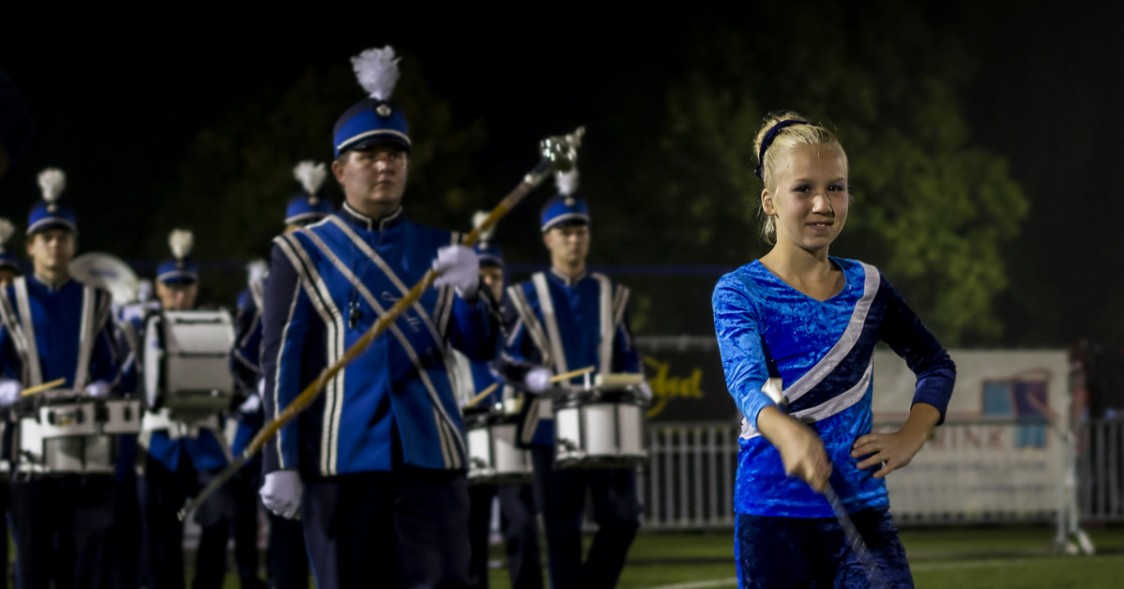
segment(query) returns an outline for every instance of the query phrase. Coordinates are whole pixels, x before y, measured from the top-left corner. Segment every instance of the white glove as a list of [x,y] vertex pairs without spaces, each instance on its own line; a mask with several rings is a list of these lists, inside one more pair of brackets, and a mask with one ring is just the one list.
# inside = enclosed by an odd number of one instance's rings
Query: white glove
[[291,470],[280,470],[266,474],[264,482],[259,492],[264,506],[277,515],[289,519],[293,519],[298,515],[303,493],[303,484],[298,472]]
[[238,407],[238,412],[245,414],[250,414],[258,412],[261,408],[261,399],[258,395],[254,394],[248,396]]
[[650,386],[646,380],[641,382],[638,388],[640,395],[644,401],[651,401],[653,397],[653,392]]
[[9,407],[19,401],[23,388],[20,380],[10,379],[0,379],[0,407]]
[[101,399],[106,397],[109,395],[110,389],[108,382],[98,380],[100,381],[95,381],[87,385],[84,390],[85,394],[96,399]]
[[458,294],[464,299],[471,300],[475,298],[479,287],[479,263],[477,255],[471,248],[460,245],[451,245],[440,248],[432,267],[439,275],[434,282],[436,287],[453,286]]
[[551,386],[552,371],[544,367],[533,367],[525,375],[523,381],[524,388],[528,392],[538,394],[548,390]]

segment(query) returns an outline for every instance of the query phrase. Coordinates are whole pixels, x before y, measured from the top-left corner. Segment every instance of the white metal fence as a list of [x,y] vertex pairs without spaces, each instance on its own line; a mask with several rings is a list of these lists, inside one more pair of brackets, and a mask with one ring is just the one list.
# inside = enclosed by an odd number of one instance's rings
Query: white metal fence
[[[1082,521],[1124,522],[1124,419],[1093,421],[1072,437],[1036,424],[984,422],[946,423],[939,430],[944,439],[930,442],[934,454],[964,440],[981,442],[982,447],[963,444],[937,463],[926,480],[909,471],[910,467],[924,471],[926,449],[908,468],[897,473],[901,481],[914,476],[914,481],[891,486],[891,499],[899,523],[956,524],[1013,521],[1056,521],[1060,532],[1075,527],[1078,514]],[[701,530],[730,528],[733,524],[732,511],[739,429],[736,424],[683,424],[649,423],[647,433],[649,459],[639,478],[639,492],[644,505],[644,528],[650,530]],[[1051,468],[1045,476],[1028,457],[1027,442],[1041,444],[1051,456],[1060,456],[1061,469]],[[1006,455],[988,454],[987,446],[1001,439],[1019,440],[1021,444]],[[1006,461],[1023,462],[1022,472],[1006,470]],[[957,471],[949,471],[948,464],[963,463]],[[994,487],[985,493],[979,490],[985,486]],[[935,477],[940,477],[937,485],[929,483]]]

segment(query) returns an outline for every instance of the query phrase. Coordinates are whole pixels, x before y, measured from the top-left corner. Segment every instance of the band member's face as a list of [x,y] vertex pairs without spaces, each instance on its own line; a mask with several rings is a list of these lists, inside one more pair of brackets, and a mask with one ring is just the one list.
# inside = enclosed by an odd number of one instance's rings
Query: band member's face
[[489,264],[480,266],[480,277],[482,282],[490,289],[496,301],[501,300],[504,286],[504,274],[502,268],[494,265]]
[[156,285],[157,295],[162,305],[163,309],[176,311],[189,310],[194,308],[198,290],[197,283],[181,284],[166,284],[157,280]]
[[9,267],[0,267],[0,287],[5,287],[11,283],[14,278],[18,275],[15,270]]
[[552,264],[564,266],[580,265],[584,263],[588,254],[590,241],[590,230],[588,225],[570,225],[552,228],[543,234],[544,243],[551,254]]
[[795,245],[808,251],[823,251],[841,232],[847,217],[849,202],[847,158],[841,150],[832,146],[804,146],[792,150],[786,162],[782,163],[774,194],[767,189],[762,192],[762,208],[766,214],[774,216],[776,224],[777,242]]
[[76,246],[76,238],[74,233],[67,229],[53,228],[34,233],[27,245],[27,252],[37,270],[47,270],[55,272],[67,269],[70,262],[74,255]]
[[393,211],[401,201],[407,182],[409,157],[407,153],[396,147],[383,145],[360,151],[346,152],[345,157],[334,162],[332,167],[334,175],[341,185],[348,203],[362,213],[373,209],[388,212]]

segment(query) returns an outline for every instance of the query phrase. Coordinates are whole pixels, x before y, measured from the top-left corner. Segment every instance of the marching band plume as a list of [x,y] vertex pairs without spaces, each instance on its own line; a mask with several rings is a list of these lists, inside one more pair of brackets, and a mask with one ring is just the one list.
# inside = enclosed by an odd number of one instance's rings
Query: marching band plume
[[384,101],[388,100],[392,94],[399,77],[398,59],[390,45],[382,49],[376,48],[367,49],[358,55],[351,58],[353,68],[359,83],[373,99]]
[[314,196],[319,190],[327,176],[327,170],[324,163],[319,163],[309,160],[298,162],[293,171],[294,177],[301,185],[310,196]]
[[556,172],[556,184],[560,193],[564,195],[574,195],[578,187],[579,174],[576,167],[568,171],[562,172],[563,171]]
[[38,178],[38,182],[42,192],[43,199],[49,203],[56,202],[66,186],[66,176],[64,172],[57,168],[47,168],[40,172]]
[[[489,213],[485,211],[477,211],[473,216],[472,224],[474,228],[480,227],[488,216]],[[479,242],[490,242],[495,232],[496,224],[493,224],[487,231],[483,232],[479,235]]]
[[187,257],[191,253],[194,243],[194,239],[192,231],[183,229],[174,229],[169,235],[169,245],[174,257],[181,260]]

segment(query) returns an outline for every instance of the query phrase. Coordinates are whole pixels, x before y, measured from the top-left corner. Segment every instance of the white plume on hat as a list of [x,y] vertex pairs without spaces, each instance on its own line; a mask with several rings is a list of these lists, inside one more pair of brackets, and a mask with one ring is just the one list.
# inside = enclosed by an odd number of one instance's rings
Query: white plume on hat
[[322,185],[327,176],[327,170],[325,164],[321,162],[319,163],[309,160],[305,160],[298,163],[293,169],[294,178],[298,181],[307,193],[311,196],[316,194]]
[[184,229],[175,229],[170,232],[169,237],[169,244],[172,254],[176,259],[181,260],[190,255],[194,245],[194,237],[192,231]]
[[7,218],[0,218],[0,252],[4,251],[5,246],[15,232],[15,227]]
[[577,168],[573,167],[568,171],[562,171],[556,172],[556,184],[560,193],[568,196],[576,193],[578,187],[579,175]]
[[[472,221],[473,227],[476,228],[480,227],[487,218],[490,212],[480,210],[474,213]],[[491,240],[494,235],[496,224],[493,224],[489,229],[480,233],[479,238],[479,242],[487,242]]]
[[53,203],[57,201],[66,186],[66,176],[64,172],[57,168],[45,168],[38,176],[38,182],[41,189],[44,200],[49,203]]
[[395,55],[393,48],[389,45],[382,49],[376,48],[367,49],[358,55],[350,58],[359,84],[367,91],[371,98],[382,101],[389,100],[394,90],[399,77],[398,59]]
[[256,259],[246,264],[246,270],[248,274],[248,283],[251,285],[263,282],[268,271],[268,267],[265,261],[260,259]]

